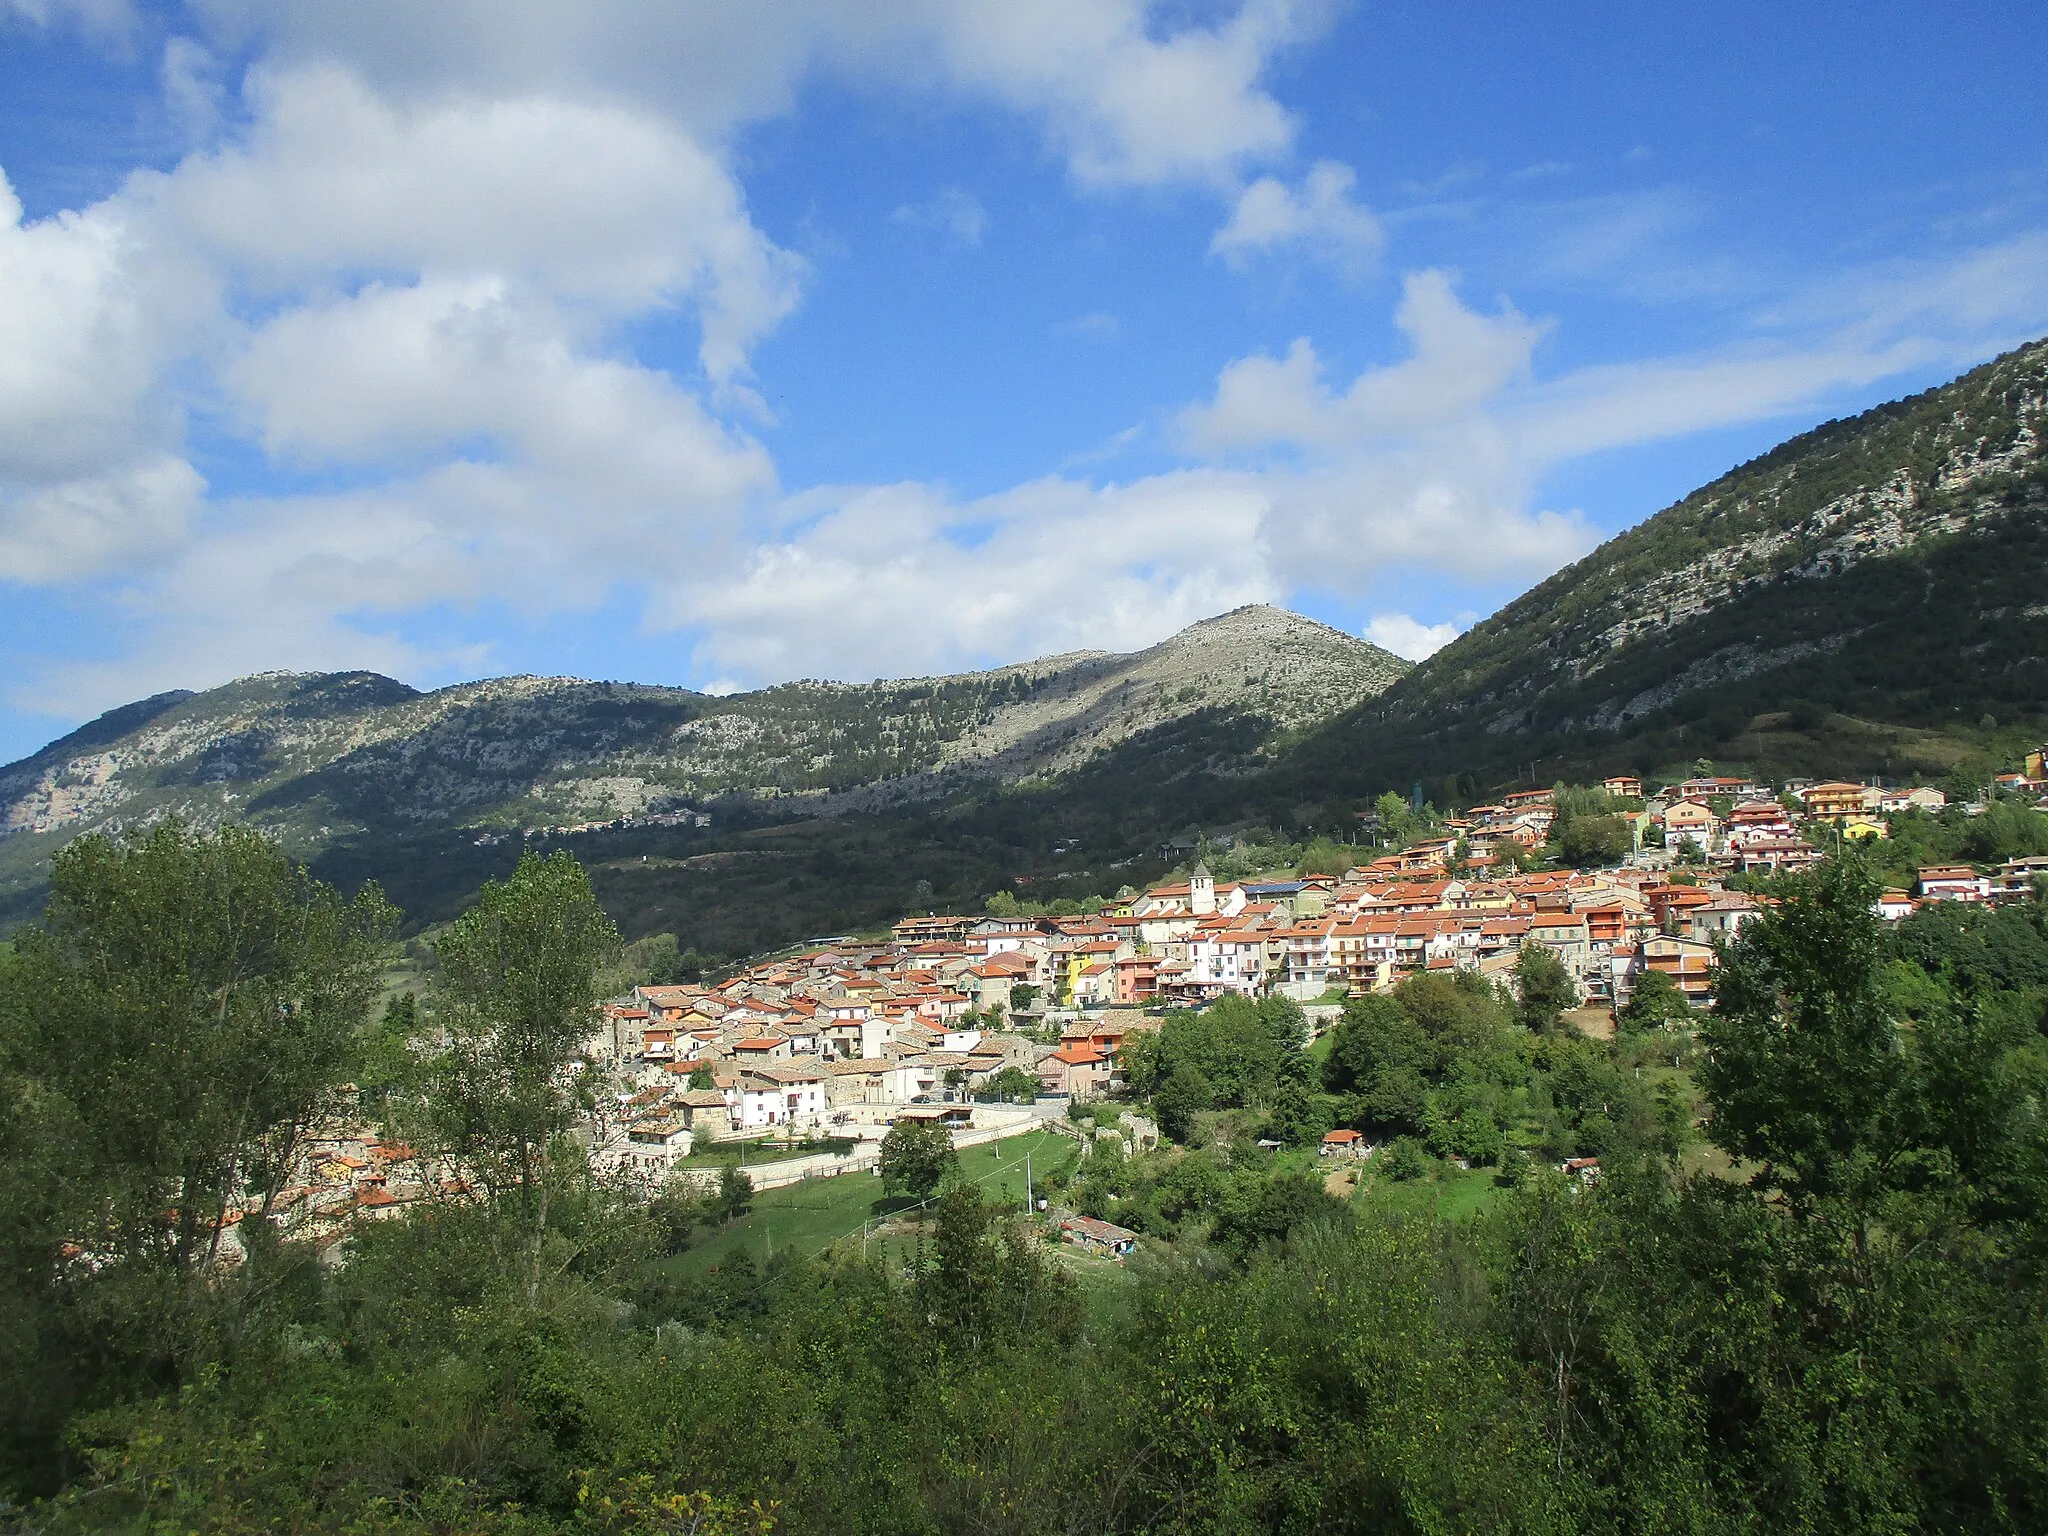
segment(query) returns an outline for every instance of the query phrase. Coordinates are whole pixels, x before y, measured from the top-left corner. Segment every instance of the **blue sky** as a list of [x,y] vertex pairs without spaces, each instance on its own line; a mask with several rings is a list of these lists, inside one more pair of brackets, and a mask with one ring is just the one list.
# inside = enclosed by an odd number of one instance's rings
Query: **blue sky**
[[1609,535],[1804,426],[1930,385],[2048,328],[2048,121],[2039,106],[2048,12],[2036,4],[1494,5],[789,0],[782,6],[275,0],[0,0],[0,761],[129,698],[260,670],[371,667],[423,686],[515,670],[739,688],[796,676],[872,677],[962,668],[1086,646],[1132,648],[1243,601],[1277,601],[1417,656]]

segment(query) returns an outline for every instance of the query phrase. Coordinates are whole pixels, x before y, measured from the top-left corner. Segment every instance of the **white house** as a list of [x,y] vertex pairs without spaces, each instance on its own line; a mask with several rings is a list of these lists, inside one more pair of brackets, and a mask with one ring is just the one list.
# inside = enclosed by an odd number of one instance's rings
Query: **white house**
[[779,1126],[811,1128],[820,1123],[827,1106],[824,1067],[813,1060],[771,1063],[746,1070],[727,1096],[735,1125],[742,1130]]

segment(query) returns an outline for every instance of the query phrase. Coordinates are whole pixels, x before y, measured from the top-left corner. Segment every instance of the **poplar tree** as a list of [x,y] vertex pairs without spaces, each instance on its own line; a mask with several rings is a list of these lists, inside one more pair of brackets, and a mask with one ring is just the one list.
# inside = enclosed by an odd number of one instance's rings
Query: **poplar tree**
[[528,851],[508,880],[486,882],[475,902],[434,945],[441,969],[430,1018],[443,1037],[427,1061],[429,1135],[522,1237],[530,1257],[530,1289],[537,1289],[551,1200],[567,1164],[579,1160],[562,1142],[583,1107],[585,1082],[576,1057],[600,1024],[598,977],[620,948],[617,930],[598,904],[582,866],[566,851],[544,859]]

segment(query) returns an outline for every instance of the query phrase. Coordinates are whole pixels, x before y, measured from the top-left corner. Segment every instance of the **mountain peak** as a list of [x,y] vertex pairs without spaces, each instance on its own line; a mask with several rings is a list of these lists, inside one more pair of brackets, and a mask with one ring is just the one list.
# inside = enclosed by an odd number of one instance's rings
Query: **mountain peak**
[[388,838],[418,827],[591,825],[727,795],[761,796],[814,809],[858,809],[989,784],[1060,777],[1143,735],[1186,724],[1206,763],[1256,754],[1281,733],[1318,724],[1385,689],[1408,666],[1365,642],[1273,606],[1253,605],[1211,618],[1135,654],[1080,653],[976,673],[858,685],[802,682],[717,699],[681,688],[524,676],[487,679],[422,693],[377,673],[262,673],[197,694],[168,694],[115,712],[0,773],[0,881],[27,890],[55,842],[91,828],[175,812],[207,825],[230,818],[251,820],[305,855],[343,838]]

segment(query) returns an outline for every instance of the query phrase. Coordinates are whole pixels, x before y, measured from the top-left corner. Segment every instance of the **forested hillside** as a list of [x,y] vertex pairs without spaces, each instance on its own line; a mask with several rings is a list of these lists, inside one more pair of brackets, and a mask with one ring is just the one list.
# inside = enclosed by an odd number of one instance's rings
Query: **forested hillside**
[[[571,1125],[589,1101],[575,1059],[613,938],[573,860],[528,858],[446,933],[432,993],[378,1014],[373,975],[393,917],[373,893],[345,903],[242,833],[200,838],[166,825],[141,844],[85,838],[60,860],[51,910],[0,965],[0,1513],[24,1532],[674,1533],[1434,1531],[1458,1534],[2036,1532],[2048,1515],[2048,1131],[2038,1107],[2048,1072],[2048,910],[1953,911],[1886,931],[1869,912],[1876,886],[1851,863],[1790,880],[1726,955],[1712,1015],[1648,1014],[1612,1045],[1572,1037],[1529,986],[1517,1007],[1479,978],[1424,977],[1347,1009],[1319,1078],[1342,1111],[1497,1168],[1486,1211],[1455,1220],[1339,1192],[1289,1159],[1318,1073],[1285,1006],[1172,1018],[1137,1074],[1173,1144],[1131,1163],[1112,1137],[1048,1193],[1144,1226],[1142,1253],[1126,1265],[1063,1258],[1019,1213],[957,1180],[895,1247],[852,1242],[696,1263],[751,1203],[736,1177],[703,1194],[595,1177]],[[252,1216],[225,1242],[222,1210],[266,1210],[329,1115],[373,1114],[392,1156],[438,1159],[443,1191],[325,1248]],[[1686,1158],[1702,1132],[1646,1085],[1692,1073],[1715,1162]],[[1508,1153],[1597,1148],[1597,1184]],[[1420,1142],[1393,1142],[1381,1177],[1401,1182]],[[1504,1107],[1511,1145],[1472,1140]]]

